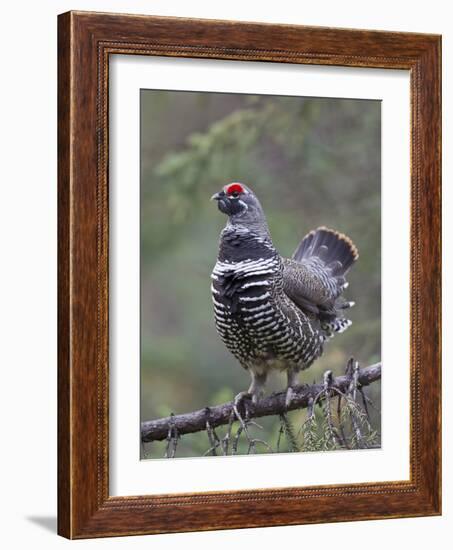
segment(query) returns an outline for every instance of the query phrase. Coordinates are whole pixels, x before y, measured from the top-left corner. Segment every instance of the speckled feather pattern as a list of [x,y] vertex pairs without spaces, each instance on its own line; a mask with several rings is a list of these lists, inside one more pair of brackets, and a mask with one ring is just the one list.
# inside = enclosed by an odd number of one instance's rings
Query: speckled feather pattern
[[320,235],[315,232],[310,233],[301,243],[295,253],[299,259],[282,259],[269,239],[240,226],[228,225],[221,234],[218,260],[212,274],[212,290],[216,327],[221,338],[227,347],[244,367],[259,372],[271,368],[301,370],[308,368],[322,353],[324,343],[329,337],[347,327],[350,323],[343,318],[342,307],[346,302],[337,303],[342,291],[346,284],[340,258],[349,262],[352,251],[348,241],[338,242],[344,240],[342,235],[323,228],[319,229]]

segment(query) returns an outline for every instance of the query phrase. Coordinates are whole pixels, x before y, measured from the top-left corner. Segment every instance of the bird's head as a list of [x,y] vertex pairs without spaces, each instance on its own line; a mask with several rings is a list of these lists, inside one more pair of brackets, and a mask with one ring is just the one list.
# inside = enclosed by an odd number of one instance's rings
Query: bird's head
[[252,229],[255,226],[259,226],[267,232],[267,226],[264,212],[258,199],[251,189],[241,183],[235,182],[224,186],[222,190],[211,197],[211,199],[217,201],[219,210],[228,216],[231,224],[248,226]]

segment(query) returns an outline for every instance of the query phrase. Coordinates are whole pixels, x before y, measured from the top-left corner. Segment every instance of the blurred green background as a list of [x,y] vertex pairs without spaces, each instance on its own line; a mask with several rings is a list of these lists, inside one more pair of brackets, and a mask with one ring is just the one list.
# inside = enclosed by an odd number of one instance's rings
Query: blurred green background
[[[313,228],[324,225],[348,234],[359,248],[360,258],[348,276],[350,285],[345,295],[357,304],[349,313],[353,326],[326,345],[324,354],[311,368],[300,375],[301,382],[320,381],[326,368],[342,375],[350,355],[364,366],[380,360],[381,246],[380,193],[381,135],[380,101],[141,90],[141,420],[187,412],[226,401],[249,386],[249,376],[225,348],[214,327],[210,287],[210,273],[216,261],[219,234],[227,219],[208,198],[228,182],[239,181],[251,186],[262,203],[276,248],[285,256],[290,256],[303,236]],[[182,436],[176,457],[201,456],[209,447],[207,433]],[[370,409],[373,428],[380,430],[380,383],[374,383],[368,392],[376,407]],[[278,418],[262,419],[263,431],[257,436],[274,445],[278,434]],[[165,443],[147,443],[141,450],[141,458],[163,458]],[[270,377],[269,391],[285,387],[285,376],[275,373]],[[305,413],[291,413],[295,422],[301,422]]]

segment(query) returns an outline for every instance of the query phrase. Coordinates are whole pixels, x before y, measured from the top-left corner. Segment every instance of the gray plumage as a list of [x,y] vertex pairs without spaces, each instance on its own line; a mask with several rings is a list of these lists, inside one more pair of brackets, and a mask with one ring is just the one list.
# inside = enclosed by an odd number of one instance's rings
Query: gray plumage
[[357,249],[349,238],[335,231],[322,227],[310,232],[300,243],[291,259],[282,258],[273,245],[262,207],[253,192],[243,184],[234,183],[227,186],[213,197],[218,203],[219,209],[228,215],[228,222],[221,234],[218,259],[212,273],[212,291],[216,328],[225,345],[251,375],[252,382],[248,392],[255,401],[262,395],[269,369],[286,370],[288,381],[287,402],[291,397],[291,389],[297,382],[297,373],[307,368],[322,354],[324,343],[336,333],[342,332],[352,323],[344,317],[344,311],[354,303],[343,300],[342,293],[347,285],[345,275],[358,257]]

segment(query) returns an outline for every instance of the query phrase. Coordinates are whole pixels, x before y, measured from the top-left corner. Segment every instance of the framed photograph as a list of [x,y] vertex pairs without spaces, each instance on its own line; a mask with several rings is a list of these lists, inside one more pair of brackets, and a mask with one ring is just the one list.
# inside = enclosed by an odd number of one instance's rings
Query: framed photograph
[[67,538],[81,538],[434,515],[441,514],[440,226],[441,194],[440,74],[441,38],[435,35],[79,12],[59,15],[58,197],[59,209],[58,531]]

